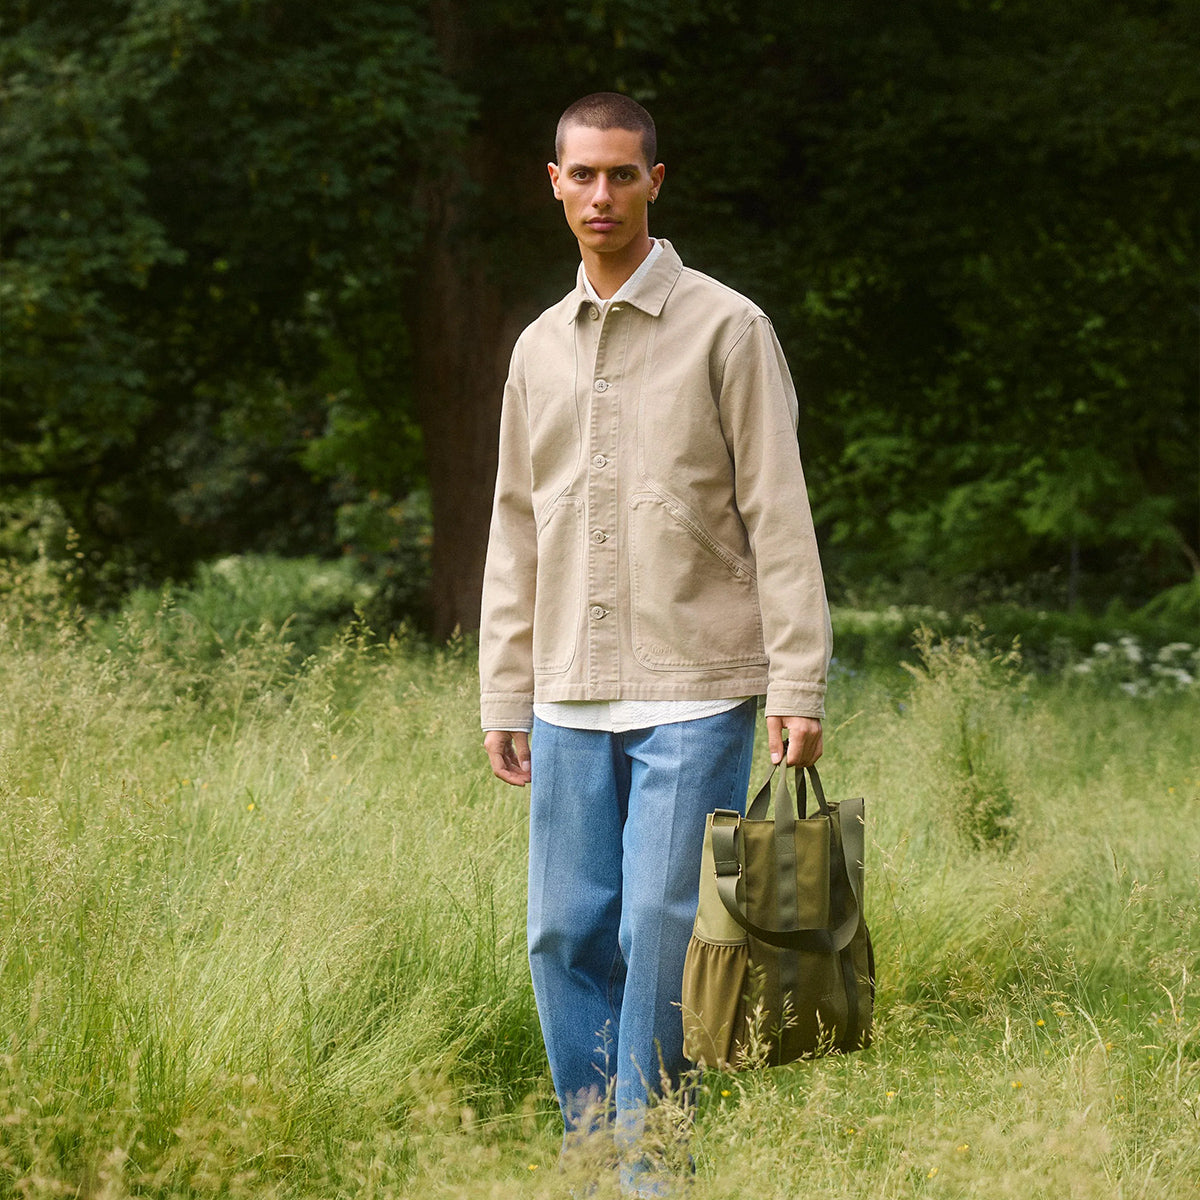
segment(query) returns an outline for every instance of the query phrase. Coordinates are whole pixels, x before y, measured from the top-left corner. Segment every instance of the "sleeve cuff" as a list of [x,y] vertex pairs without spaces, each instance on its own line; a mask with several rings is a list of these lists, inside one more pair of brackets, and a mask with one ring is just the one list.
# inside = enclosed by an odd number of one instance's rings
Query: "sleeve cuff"
[[824,686],[778,681],[768,685],[765,707],[765,716],[799,716],[822,719],[826,716],[824,704],[825,690]]

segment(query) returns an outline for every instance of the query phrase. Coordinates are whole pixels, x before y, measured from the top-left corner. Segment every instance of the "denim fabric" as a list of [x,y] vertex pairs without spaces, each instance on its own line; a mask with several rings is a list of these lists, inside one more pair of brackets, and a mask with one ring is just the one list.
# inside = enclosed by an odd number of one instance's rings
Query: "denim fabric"
[[744,810],[752,756],[756,701],[714,716],[621,733],[563,728],[536,720],[533,729],[528,930],[530,962],[538,1010],[554,1083],[568,1133],[615,1121],[619,1143],[636,1143],[649,1094],[659,1092],[664,1078],[673,1086],[684,1069],[680,1004],[684,960],[697,905],[698,876],[706,814],[716,807]]

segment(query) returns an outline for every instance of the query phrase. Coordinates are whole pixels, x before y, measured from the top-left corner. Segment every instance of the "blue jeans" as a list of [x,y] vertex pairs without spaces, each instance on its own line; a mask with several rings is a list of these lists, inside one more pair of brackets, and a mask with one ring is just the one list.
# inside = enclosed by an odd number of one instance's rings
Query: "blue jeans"
[[532,742],[528,939],[534,991],[555,1088],[568,1133],[610,1118],[613,1098],[619,1141],[636,1140],[649,1096],[665,1081],[674,1086],[686,1066],[682,1048],[681,988],[684,960],[697,906],[698,880],[706,814],[716,807],[744,810],[753,750],[756,701],[715,716],[622,733],[568,729],[535,720]]

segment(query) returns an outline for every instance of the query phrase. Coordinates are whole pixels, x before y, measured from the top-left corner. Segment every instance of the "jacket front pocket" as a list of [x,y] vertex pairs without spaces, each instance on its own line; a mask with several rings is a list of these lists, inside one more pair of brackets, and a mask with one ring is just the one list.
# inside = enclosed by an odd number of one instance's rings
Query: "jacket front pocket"
[[763,665],[766,661],[755,578],[749,565],[720,545],[687,512],[654,493],[632,497],[629,507],[633,654],[644,667],[664,669],[697,669]]
[[567,497],[557,500],[538,530],[535,608],[533,627],[533,664],[536,672],[559,673],[567,670],[574,660],[584,597],[582,574],[583,537],[583,505],[580,499]]

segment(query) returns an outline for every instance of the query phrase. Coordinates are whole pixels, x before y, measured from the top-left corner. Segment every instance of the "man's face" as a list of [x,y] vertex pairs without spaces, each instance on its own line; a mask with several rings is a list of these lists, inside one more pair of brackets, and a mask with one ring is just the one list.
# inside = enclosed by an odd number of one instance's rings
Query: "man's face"
[[559,163],[547,164],[555,197],[563,202],[566,218],[583,250],[603,254],[616,254],[643,243],[648,236],[648,205],[661,186],[665,170],[661,163],[651,167],[646,161],[639,133],[622,129],[598,129],[573,124],[565,130]]

